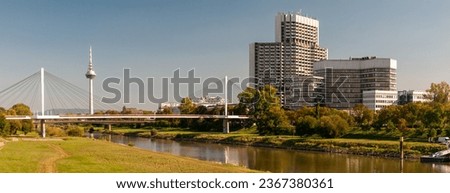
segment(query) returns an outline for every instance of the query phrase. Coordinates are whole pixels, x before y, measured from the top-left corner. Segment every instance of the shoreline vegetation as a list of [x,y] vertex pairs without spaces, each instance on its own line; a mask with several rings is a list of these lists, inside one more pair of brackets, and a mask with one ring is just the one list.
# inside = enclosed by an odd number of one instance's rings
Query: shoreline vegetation
[[163,153],[150,151],[124,145],[121,145],[100,140],[94,140],[85,138],[75,137],[39,139],[32,137],[25,137],[21,138],[13,137],[4,139],[0,139],[4,144],[0,149],[0,173],[50,173],[58,172],[67,173],[201,173],[205,172],[220,173],[225,173],[232,172],[236,173],[249,172],[261,172],[243,167],[205,161]]
[[[327,107],[319,97],[313,106],[303,107],[296,110],[282,108],[281,98],[277,96],[277,89],[269,85],[259,89],[248,87],[242,92],[238,94],[239,103],[227,107],[227,115],[246,115],[249,119],[235,120],[228,120],[230,133],[222,135],[224,120],[216,118],[181,119],[161,119],[133,124],[122,123],[110,133],[114,134],[184,141],[240,145],[338,153],[385,157],[400,158],[400,137],[404,137],[403,154],[406,159],[416,159],[423,155],[428,155],[449,148],[445,145],[430,142],[439,137],[446,137],[450,135],[450,87],[445,81],[437,84],[433,83],[428,91],[429,95],[425,96],[430,102],[416,102],[387,106],[378,111],[371,110],[362,104],[357,104],[352,108],[341,110]],[[128,108],[124,106],[121,112],[115,110],[97,111],[95,115],[131,115],[138,114],[151,115],[155,113],[162,114],[168,114],[225,115],[225,107],[220,105],[209,107],[195,104],[191,98],[187,97],[182,99],[178,107],[165,107],[155,112],[149,111],[139,111],[135,108]],[[27,105],[19,103],[8,109],[0,108],[0,136],[8,136],[27,135],[38,132],[31,120],[7,120],[5,116],[25,115],[30,116],[34,114]],[[49,124],[46,130],[48,136],[53,137],[82,136],[93,127],[101,127],[106,126],[101,124],[85,124],[81,121],[75,124]],[[60,154],[51,160],[68,159],[66,154]],[[53,151],[62,152],[64,146],[52,146]],[[1,153],[10,146],[3,145]],[[76,153],[82,153],[84,149],[80,149]]]
[[[204,143],[229,144],[259,147],[278,148],[293,150],[315,151],[324,152],[348,154],[383,157],[396,158],[400,158],[400,146],[398,140],[384,140],[362,139],[336,138],[323,138],[305,137],[281,135],[275,136],[262,136],[255,134],[248,130],[235,132],[224,134],[217,132],[196,132],[180,129],[164,129],[160,130],[150,129],[140,129],[118,128],[111,131],[104,131],[104,133],[109,134],[129,136],[149,138],[174,140],[175,141],[186,141]],[[428,155],[448,148],[445,145],[436,143],[422,142],[407,141],[403,143],[404,155],[406,159],[417,159],[424,155]]]

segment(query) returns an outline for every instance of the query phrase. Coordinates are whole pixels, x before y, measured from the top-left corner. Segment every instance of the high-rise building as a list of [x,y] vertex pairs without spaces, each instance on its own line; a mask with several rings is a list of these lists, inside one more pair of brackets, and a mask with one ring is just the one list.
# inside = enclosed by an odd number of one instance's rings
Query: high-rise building
[[[251,78],[255,78],[254,83],[257,89],[262,87],[267,84],[271,84],[277,88],[283,105],[289,100],[285,98],[286,90],[293,90],[292,80],[302,79],[302,77],[312,77],[313,73],[313,63],[322,60],[327,59],[328,55],[327,49],[323,48],[319,46],[319,21],[313,18],[304,16],[299,13],[280,13],[276,16],[275,23],[275,42],[258,42],[250,44],[249,55],[249,73]],[[289,79],[290,81],[285,81]]]
[[324,98],[324,103],[329,107],[341,109],[346,109],[353,108],[355,104],[363,104],[363,91],[372,91],[379,90],[376,92],[368,92],[366,96],[374,98],[377,93],[383,93],[380,91],[393,91],[397,92],[396,78],[397,60],[388,58],[364,57],[362,58],[351,58],[348,60],[325,60],[314,63],[314,75],[324,77],[324,87],[322,90],[322,94]]

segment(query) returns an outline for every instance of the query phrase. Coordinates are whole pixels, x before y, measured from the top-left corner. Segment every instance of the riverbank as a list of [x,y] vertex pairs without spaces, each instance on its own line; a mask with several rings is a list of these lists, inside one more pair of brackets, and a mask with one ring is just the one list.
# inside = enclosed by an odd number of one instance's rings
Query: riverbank
[[164,153],[153,152],[128,146],[120,145],[100,140],[92,140],[84,138],[62,138],[62,140],[23,140],[19,138],[18,140],[5,140],[6,142],[0,151],[0,173],[28,173],[51,172],[76,173],[178,173],[197,173],[210,172],[214,173],[235,172],[257,172],[245,168],[226,164],[222,164],[182,157],[172,155]]
[[[154,132],[144,129],[119,129],[109,132],[112,134],[162,139],[166,139],[178,141],[188,141],[205,143],[229,144],[262,147],[279,148],[295,150],[315,151],[337,153],[351,154],[384,157],[391,157],[395,158],[400,156],[398,141],[363,139],[321,139],[307,138],[295,136],[260,136],[256,134],[246,133],[232,133],[228,134],[201,132],[179,131],[162,131]],[[411,159],[416,159],[423,155],[428,155],[447,148],[443,145],[423,142],[404,142],[404,153],[406,158]]]

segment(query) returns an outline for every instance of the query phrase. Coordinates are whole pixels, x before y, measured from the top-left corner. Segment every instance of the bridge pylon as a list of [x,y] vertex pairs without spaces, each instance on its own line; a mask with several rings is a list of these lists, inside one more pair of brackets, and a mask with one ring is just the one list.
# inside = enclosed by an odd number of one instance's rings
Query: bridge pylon
[[228,107],[227,86],[228,79],[227,76],[225,76],[224,81],[224,96],[225,102],[224,107],[224,111],[223,128],[223,133],[225,133],[226,134],[230,132],[229,129],[228,111]]

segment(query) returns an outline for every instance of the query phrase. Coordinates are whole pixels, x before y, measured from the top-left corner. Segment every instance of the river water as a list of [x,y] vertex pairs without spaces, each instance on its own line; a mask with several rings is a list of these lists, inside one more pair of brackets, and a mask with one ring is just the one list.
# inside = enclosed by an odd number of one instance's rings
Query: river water
[[402,162],[398,159],[394,159],[353,155],[329,153],[291,150],[247,146],[197,143],[195,142],[179,142],[171,140],[154,139],[116,135],[100,135],[95,137],[103,138],[115,143],[124,144],[132,144],[136,147],[153,151],[170,153],[174,155],[188,157],[215,162],[218,162],[242,166],[252,169],[263,171],[289,173],[295,172],[308,173],[312,172],[315,173],[397,173],[401,172],[410,173],[437,173],[450,172],[450,163],[421,163],[416,160],[406,160]]

